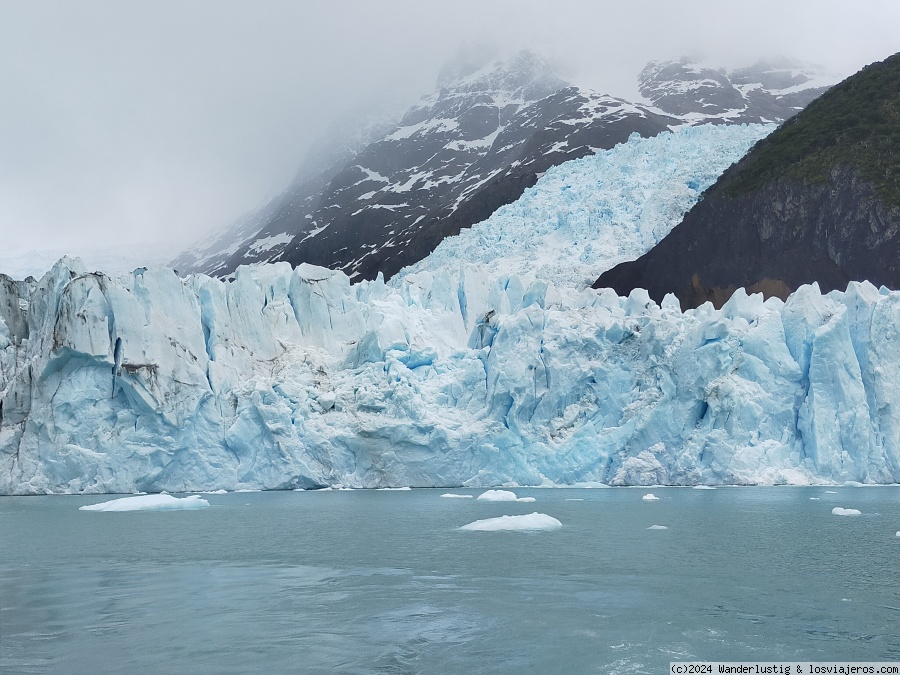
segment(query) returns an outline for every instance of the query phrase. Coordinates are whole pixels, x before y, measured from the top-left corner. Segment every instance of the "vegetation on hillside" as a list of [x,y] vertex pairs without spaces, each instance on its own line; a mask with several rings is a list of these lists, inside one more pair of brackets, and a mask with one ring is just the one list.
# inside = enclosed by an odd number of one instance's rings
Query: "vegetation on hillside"
[[769,182],[783,176],[813,183],[824,183],[833,167],[840,165],[853,167],[860,177],[874,185],[881,199],[889,205],[900,206],[900,52],[881,62],[872,64],[829,90],[751,150],[748,160],[734,176],[724,191],[733,196],[753,192]]

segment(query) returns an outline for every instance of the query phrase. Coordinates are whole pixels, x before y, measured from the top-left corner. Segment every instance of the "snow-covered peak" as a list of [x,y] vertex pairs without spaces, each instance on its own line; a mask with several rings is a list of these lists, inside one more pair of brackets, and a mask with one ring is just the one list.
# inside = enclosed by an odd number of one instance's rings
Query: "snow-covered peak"
[[838,80],[820,68],[809,64],[799,64],[783,59],[763,62],[747,67],[728,69],[685,58],[675,60],[650,62],[639,75],[639,88],[641,95],[667,113],[682,116],[698,115],[715,116],[749,122],[782,121],[801,109]]
[[427,119],[434,119],[439,110],[443,116],[456,116],[468,109],[485,105],[498,107],[502,124],[524,106],[539,100],[569,85],[554,73],[549,61],[529,51],[523,51],[511,59],[490,61],[476,66],[471,62],[465,62],[461,65],[444,69],[438,80],[438,87],[434,92],[424,97],[406,113],[400,123],[400,128],[411,127]]
[[504,91],[520,95],[523,100],[536,100],[568,85],[555,72],[551,61],[527,49],[508,59],[499,59],[480,62],[471,60],[455,61],[443,68],[437,82],[437,95],[485,92],[495,92]]

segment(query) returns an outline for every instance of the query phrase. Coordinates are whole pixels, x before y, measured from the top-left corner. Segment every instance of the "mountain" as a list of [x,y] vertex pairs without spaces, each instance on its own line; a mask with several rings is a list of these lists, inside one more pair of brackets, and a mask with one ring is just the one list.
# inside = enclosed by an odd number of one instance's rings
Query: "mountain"
[[181,273],[198,272],[226,278],[240,265],[283,260],[295,265],[305,262],[345,271],[352,279],[374,279],[380,272],[387,278],[431,253],[443,239],[487,218],[499,207],[514,201],[550,167],[612,147],[635,133],[648,138],[671,128],[694,124],[782,121],[825,90],[821,77],[786,64],[758,66],[736,71],[718,71],[681,61],[650,64],[641,75],[641,91],[648,101],[635,103],[568,85],[557,77],[546,61],[526,51],[510,61],[480,63],[471,59],[453,63],[442,71],[436,91],[411,108],[391,131],[352,152],[352,157],[296,182],[266,208],[243,219],[213,243],[201,243],[172,263]]
[[894,289],[900,286],[900,53],[866,68],[828,91],[759,144],[743,159],[724,173],[672,232],[644,256],[603,273],[593,285],[597,288],[608,287],[623,295],[635,288],[646,288],[658,302],[667,293],[675,293],[684,308],[696,307],[708,300],[720,307],[738,287],[783,299],[802,285],[816,282],[823,291],[846,289],[848,282],[865,280]]
[[641,95],[668,114],[711,122],[740,123],[763,123],[784,121],[803,109],[811,100],[822,93],[833,83],[833,79],[811,66],[801,66],[784,59],[767,62],[763,61],[749,67],[733,69],[718,68],[684,59],[673,61],[655,61],[648,64],[639,75],[639,90]]
[[[290,223],[297,215],[301,218],[314,210],[330,181],[364,148],[394,128],[402,113],[392,106],[376,101],[365,105],[365,114],[349,113],[335,120],[316,142],[298,169],[290,187],[260,209],[244,215],[223,231],[211,234],[171,261],[170,266],[183,273],[200,272],[214,275],[234,270],[230,262],[240,249],[242,255],[263,259],[281,251],[292,238],[284,233],[291,229]],[[271,237],[264,233],[268,231],[277,231]]]

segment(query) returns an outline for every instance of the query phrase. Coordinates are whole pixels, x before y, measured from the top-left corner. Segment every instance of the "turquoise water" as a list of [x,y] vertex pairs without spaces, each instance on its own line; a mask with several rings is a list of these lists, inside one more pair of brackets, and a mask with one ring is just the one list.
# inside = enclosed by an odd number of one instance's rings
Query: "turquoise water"
[[[491,503],[439,497],[444,490],[239,493],[206,496],[212,507],[200,511],[104,513],[78,511],[79,506],[111,497],[0,497],[0,672],[7,673],[506,673],[661,673],[671,660],[900,660],[900,493],[900,488],[518,489],[519,496],[534,496],[536,503]],[[564,523],[561,530],[542,532],[463,532],[456,528],[476,519],[535,512],[547,513]],[[832,516],[833,506],[861,509],[860,517]],[[650,490],[661,499],[652,503],[640,500]]]

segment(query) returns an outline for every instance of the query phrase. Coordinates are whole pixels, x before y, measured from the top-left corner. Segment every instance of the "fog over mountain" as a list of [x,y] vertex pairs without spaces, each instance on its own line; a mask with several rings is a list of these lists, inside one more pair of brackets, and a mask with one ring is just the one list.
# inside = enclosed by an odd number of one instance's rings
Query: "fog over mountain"
[[285,2],[76,2],[4,3],[0,8],[0,79],[5,93],[0,112],[0,271],[42,273],[59,251],[85,256],[88,264],[108,266],[118,256],[124,266],[159,261],[184,249],[204,233],[227,226],[281,192],[319,147],[316,142],[357,110],[403,111],[433,88],[441,67],[465,46],[507,54],[527,47],[556,60],[558,73],[568,82],[634,100],[637,96],[637,75],[648,61],[686,55],[725,65],[743,65],[774,54],[819,63],[842,77],[897,50],[892,28],[900,24],[900,6],[890,1],[776,3],[767,0],[741,10],[707,1],[624,3],[561,2],[551,8],[539,2],[457,2],[451,7],[402,2],[320,4]]

